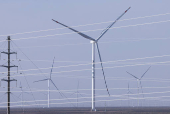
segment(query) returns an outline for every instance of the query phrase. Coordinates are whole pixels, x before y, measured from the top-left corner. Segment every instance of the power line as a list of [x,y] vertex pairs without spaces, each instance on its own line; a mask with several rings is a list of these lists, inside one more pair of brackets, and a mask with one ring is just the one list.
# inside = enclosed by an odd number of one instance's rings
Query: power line
[[[23,71],[24,77],[25,79],[30,91],[35,103],[38,104],[37,101],[36,103],[35,96],[33,94],[32,89],[31,89],[27,79],[24,72]],[[22,69],[21,65],[18,60],[19,65],[21,68]],[[38,110],[40,113],[39,107]],[[23,94],[23,93],[22,92],[22,94]],[[39,106],[40,105],[38,105],[38,106]]]
[[[41,74],[45,76],[47,79],[46,75],[44,75],[44,73],[40,70],[42,69],[38,69],[40,68],[32,61],[31,60],[32,59],[30,59],[28,57],[17,45],[12,41],[18,48],[27,58],[28,59],[32,62],[31,63],[41,72]],[[52,82],[57,89],[61,96],[66,98],[67,100],[67,96],[66,96],[61,92],[60,91],[57,87],[53,82],[52,80]],[[23,72],[25,70],[20,70]],[[73,103],[72,105],[74,106]],[[34,99],[35,101],[35,98]]]
[[[59,34],[47,35],[41,36],[31,37],[23,38],[13,39],[13,41],[16,40],[21,40],[32,39],[41,38],[48,37],[57,36],[61,35],[59,36],[63,35],[67,35],[74,34],[77,32],[71,32],[67,33]],[[154,22],[146,23],[131,25],[116,27],[109,28],[111,29],[122,28],[133,27],[146,25],[157,24],[162,23],[169,22],[170,20],[165,20],[167,21],[162,21]],[[102,29],[98,29],[83,31],[79,31],[81,32],[85,32],[83,33],[87,32],[91,32],[96,31],[103,30],[103,28]],[[0,42],[4,42],[2,41],[0,41]]]
[[[170,97],[170,96],[160,96],[158,97],[148,97],[142,98],[130,97],[130,99],[149,99],[161,98]],[[170,91],[167,91],[163,92],[157,92],[143,93],[138,93],[141,94],[146,94],[144,95],[148,94],[152,94],[159,93],[160,94],[165,93],[169,93]],[[112,95],[109,97],[118,97],[130,95],[139,95],[137,94],[124,94],[122,95]],[[95,96],[99,98],[107,97],[109,96],[103,95],[99,96]],[[68,104],[71,102],[67,102],[65,103],[54,103],[56,104]],[[87,98],[92,98],[90,97],[79,97],[78,99]],[[64,99],[50,99],[53,100],[66,100]],[[110,100],[97,100],[100,101],[112,101]],[[48,101],[46,100],[36,100],[39,101]],[[71,99],[76,99],[78,98],[68,98]],[[27,102],[32,102],[30,101],[24,101]],[[21,106],[19,105],[13,105],[16,106]],[[70,103],[74,103],[76,102],[72,102]],[[44,104],[40,104],[38,105],[42,105]],[[129,99],[125,99],[128,100],[129,100]],[[17,103],[18,103],[18,102],[14,102]],[[52,104],[53,104],[53,103],[49,103]],[[116,100],[115,98],[114,100]],[[20,102],[22,101],[18,101]],[[79,103],[81,103],[80,101]],[[24,106],[26,106],[25,104]],[[1,107],[3,107],[2,105]],[[84,104],[84,101],[83,102]]]
[[[25,57],[29,60],[30,60],[30,61],[39,71],[39,72],[47,78],[47,76],[43,74],[44,73],[40,70],[42,69],[38,69],[40,68],[32,61],[31,60],[19,47],[12,41],[13,44],[17,47],[18,47],[18,48]],[[22,69],[21,71],[23,71]]]
[[[142,80],[145,81],[151,81],[166,82],[170,82],[170,79],[165,79],[153,78],[149,78],[147,79]],[[127,77],[121,78],[115,78],[109,77],[106,79],[113,80],[127,80],[125,81],[129,80],[127,81],[131,80],[129,81],[135,81],[136,83],[136,80],[134,79],[127,79]],[[169,86],[165,87],[144,87],[145,89],[149,88],[147,89],[154,88],[170,88]],[[35,92],[40,91],[46,91],[48,90],[43,90],[36,88],[31,88],[35,90]],[[126,88],[110,88],[113,89],[119,89],[117,90],[122,89],[128,89]],[[60,90],[63,91],[73,91],[73,92],[77,90]],[[90,89],[79,89],[82,90],[92,90]],[[53,92],[58,92],[55,90],[50,90]],[[95,89],[98,90],[105,90],[103,89]],[[139,89],[137,88],[130,88],[133,89]],[[99,79],[103,79],[101,78],[96,78]],[[4,92],[5,91],[0,91],[0,92]],[[19,92],[21,91],[17,91],[15,92]],[[3,86],[2,88],[4,88]],[[11,88],[13,88],[12,86]],[[16,87],[15,89],[17,89]]]
[[[155,62],[151,63],[139,64],[126,65],[122,66],[117,66],[109,67],[105,67],[105,69],[118,68],[128,67],[137,66],[151,65],[157,65],[161,64],[159,65],[166,63],[170,63],[170,61],[167,61],[163,62]],[[82,69],[80,70],[71,70],[67,71],[53,72],[54,73],[66,73],[75,72],[88,71],[92,69]],[[29,75],[33,75],[31,76],[40,75],[38,74],[26,74]],[[24,75],[18,75],[14,76],[10,76],[13,77],[17,77],[22,76]],[[102,69],[100,68],[96,68],[96,70]],[[49,73],[43,73],[44,75]],[[42,74],[41,72],[40,74]],[[3,77],[2,76],[2,78],[3,78]]]
[[[65,29],[65,27],[61,27],[63,28],[56,28],[52,29],[40,30],[27,32],[17,33],[2,35],[0,35],[0,36],[4,36],[17,35],[27,34],[41,32],[45,32],[59,29]],[[140,19],[152,17],[162,16],[167,15],[169,15],[170,13],[166,13],[162,14],[159,14],[147,16],[133,18],[118,20],[119,21],[127,21],[131,20]],[[103,22],[88,24],[83,25],[71,26],[72,27],[82,27],[91,25],[95,25],[107,23],[113,22],[113,20],[111,21]]]
[[[156,22],[144,23],[141,24],[129,25],[126,26],[114,27],[108,29],[122,28],[133,27],[146,25],[157,24],[162,23],[169,22],[170,20],[165,20],[167,21],[160,21]],[[32,39],[39,38],[50,37],[54,36],[63,35],[75,34],[75,32],[71,32],[67,33],[59,34],[48,35],[42,36],[32,37],[24,38],[12,39],[15,40],[21,40]],[[85,32],[83,33],[90,32],[97,31],[105,29],[103,28],[102,29],[98,29],[83,31],[79,31],[81,32]]]
[[[145,89],[167,89],[165,88],[169,89],[170,87],[170,86],[165,87],[167,86],[163,87],[142,87]],[[74,92],[77,90],[75,89],[71,89],[73,90],[70,89],[68,90],[59,90],[62,91],[64,93],[69,93]],[[32,88],[32,92],[44,92],[48,90],[37,89],[35,89],[33,90]],[[129,88],[125,87],[127,88],[110,88],[110,90],[126,90]],[[79,89],[79,91],[91,91],[91,89]],[[95,90],[99,91],[103,91],[106,89],[95,89]],[[12,91],[11,92],[15,93],[13,92],[18,93],[23,92],[21,91]],[[135,90],[139,88],[130,88],[131,90]],[[57,90],[49,90],[52,92],[57,92]],[[6,91],[0,91],[1,93]],[[31,92],[29,91],[23,91],[25,92]],[[81,94],[85,94],[87,93],[83,93]],[[108,97],[107,94],[106,96]]]
[[[157,79],[157,80],[153,78],[153,79],[146,80],[148,79],[143,79],[143,81],[157,82],[163,82],[161,83],[165,82],[168,82],[169,84],[170,80],[169,79],[167,80]],[[125,78],[120,79],[108,78],[109,77],[105,78],[109,80],[107,81],[116,80],[123,80],[136,81],[135,79],[131,79]],[[89,79],[89,80],[92,78],[85,76],[87,77],[85,77],[80,76],[82,77],[78,76],[70,77],[72,76],[67,76],[67,78],[78,78]],[[57,76],[53,76],[53,78],[60,78]],[[100,80],[98,79],[104,79],[102,78],[96,78],[96,79]],[[63,76],[62,78],[64,78]]]
[[[133,97],[133,98],[131,97],[132,98],[126,99],[125,97],[124,99],[112,99],[112,100],[98,100],[94,102],[106,102],[106,101],[109,102],[109,101],[127,101],[127,100],[133,100],[134,99],[135,100],[135,99],[138,99],[138,98],[135,98]],[[160,96],[160,97],[147,97],[146,100],[154,100],[155,101],[155,99],[158,99],[158,98],[166,98],[166,97],[170,97],[170,96]],[[91,101],[82,101],[82,102],[78,102],[78,103],[90,103]],[[67,102],[66,103],[50,103],[50,104],[69,104]],[[34,106],[35,104],[31,104],[31,105],[23,105],[29,107],[29,106]],[[22,105],[15,105],[10,107],[17,107]],[[6,107],[6,106],[0,106],[2,108]],[[47,105],[47,104],[40,104],[40,105]],[[159,100],[159,101],[165,101],[165,100]],[[144,98],[139,98],[139,99],[144,99]],[[72,102],[72,103],[77,103],[77,102]],[[166,101],[167,101],[167,100]],[[169,100],[168,101],[169,101]]]
[[[119,42],[131,42],[132,40],[132,42],[136,41],[134,42],[138,41],[142,41],[155,40],[165,40],[170,39],[170,38],[156,38],[144,39],[140,38],[142,39],[136,39],[130,40],[126,39],[123,41],[122,40],[118,41],[113,41],[105,42],[101,42],[98,44],[112,43]],[[55,45],[49,45],[37,46],[23,47],[18,47],[21,48],[42,48],[49,47],[53,47],[57,46],[58,47],[65,46],[69,46],[82,45],[89,45],[89,43],[78,43],[74,44],[69,44]],[[115,40],[114,38],[113,40]]]
[[[169,57],[170,55],[162,55],[160,56],[145,57],[141,58],[128,59],[120,60],[110,61],[102,62],[102,63],[106,64],[108,63],[111,64],[109,63],[122,62],[136,60],[141,60],[145,59],[158,58],[165,57]],[[55,68],[60,68],[69,67],[82,66],[87,65],[91,65],[91,61],[90,63],[82,64],[70,65],[64,66],[52,67]],[[21,70],[17,70],[20,71],[27,71],[36,70],[51,69],[51,67],[47,67],[49,68],[43,68],[33,69]],[[47,61],[45,60],[30,60],[33,61]],[[94,64],[100,64],[101,62],[97,62]],[[152,62],[154,63],[149,63],[152,64],[156,63],[158,62]],[[8,73],[6,72],[0,72],[1,73]],[[148,64],[148,63],[144,63],[147,64]],[[13,72],[15,71],[10,71]],[[20,60],[22,60],[21,58]],[[159,62],[157,63],[159,64]]]

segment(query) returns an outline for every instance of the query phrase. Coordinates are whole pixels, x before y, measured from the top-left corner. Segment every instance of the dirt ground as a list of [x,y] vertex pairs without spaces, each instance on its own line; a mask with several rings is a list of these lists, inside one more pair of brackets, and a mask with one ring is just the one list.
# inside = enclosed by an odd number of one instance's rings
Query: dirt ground
[[[170,107],[106,107],[108,108],[101,107],[95,108],[98,110],[95,112],[91,112],[90,106],[85,108],[86,107],[70,108],[58,108],[60,107],[54,108],[54,107],[52,108],[25,108],[24,110],[21,108],[11,108],[11,114],[93,114],[91,113],[98,114],[170,114]],[[0,110],[0,114],[6,114],[6,110],[5,108],[1,108]]]

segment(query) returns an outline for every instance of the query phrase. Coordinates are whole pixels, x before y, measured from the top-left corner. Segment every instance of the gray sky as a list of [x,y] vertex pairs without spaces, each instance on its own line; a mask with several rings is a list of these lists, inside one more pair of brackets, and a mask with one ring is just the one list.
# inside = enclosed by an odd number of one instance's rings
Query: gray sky
[[[119,21],[112,27],[116,27],[156,22],[169,20],[170,15],[165,13],[170,13],[169,8],[169,1],[167,0],[162,1],[158,0],[144,0],[140,1],[132,0],[117,0],[96,0],[90,1],[70,0],[35,0],[23,1],[19,0],[15,1],[10,0],[6,1],[0,0],[0,12],[1,16],[0,21],[0,40],[4,40],[10,34],[20,33],[43,30],[54,29],[57,30],[52,30],[27,34],[10,35],[14,43],[11,47],[13,51],[17,51],[18,55],[18,59],[21,59],[20,63],[23,69],[24,70],[33,69],[37,69],[31,62],[27,61],[27,57],[24,56],[23,52],[40,68],[47,68],[51,67],[53,58],[56,57],[54,67],[91,63],[91,45],[89,40],[83,38],[79,35],[75,34],[64,34],[67,33],[71,33],[72,31],[65,29],[57,29],[55,28],[64,28],[50,19],[54,19],[69,26],[74,26],[92,24],[91,26],[73,27],[78,31],[97,30],[84,33],[94,38],[98,37],[102,31],[96,29],[104,29],[111,23],[108,21],[113,21],[125,11],[128,7],[132,7],[120,20],[161,14],[165,14],[167,15],[158,16],[147,18],[123,21]],[[169,41],[170,37],[169,28],[169,22],[155,24],[111,29],[103,36],[99,43],[101,53],[103,62],[121,60],[156,56],[169,55],[168,49],[170,48]],[[143,74],[148,67],[152,66],[151,68],[143,78],[142,84],[144,93],[157,92],[164,92],[169,90],[169,88],[157,88],[153,89],[153,87],[170,87],[169,82],[162,82],[161,79],[169,80],[169,63],[161,65],[146,65],[130,66],[114,68],[106,68],[110,67],[139,64],[144,64],[150,62],[162,62],[169,61],[169,56],[164,57],[154,58],[140,60],[119,62],[113,63],[109,62],[104,64],[108,88],[119,88],[118,90],[110,89],[111,95],[119,95],[126,94],[128,90],[123,88],[127,88],[129,81],[130,88],[137,88],[137,83],[135,79],[126,73],[126,70],[139,77]],[[91,64],[73,67],[57,68],[53,69],[52,79],[60,90],[76,90],[79,80],[79,90],[84,97],[89,97],[89,99],[80,99],[79,102],[88,101],[90,103],[82,103],[78,106],[91,106],[91,89],[91,70],[64,73],[63,71],[79,70],[86,69],[91,69]],[[106,92],[101,69],[96,71],[96,89],[105,89],[96,91],[96,95],[106,95],[107,97],[97,98],[95,100],[104,100],[127,99],[127,96],[119,97],[108,97]],[[37,75],[40,71],[37,70],[33,71],[25,71],[27,80],[31,88],[47,90],[47,82],[33,83],[34,81],[46,78],[41,74]],[[150,106],[157,105],[168,105],[168,102],[162,101],[154,101],[150,98],[146,101],[140,100],[140,105]],[[111,101],[107,102],[108,106],[128,106],[128,100],[117,101]],[[28,87],[26,80],[20,73],[20,71],[17,73],[13,74],[18,81],[18,87],[21,80],[23,88],[24,87]],[[47,100],[47,96],[41,93],[34,92],[35,100]],[[161,94],[153,94],[145,95],[145,97],[153,97],[169,96],[169,93],[163,93]],[[62,34],[49,37],[43,37],[21,40],[14,40],[16,39],[33,37],[51,35],[55,34]],[[51,92],[51,99],[57,99],[62,98],[57,92]],[[0,64],[5,64],[7,56],[1,54],[1,59]],[[0,42],[1,48],[7,49],[7,42]],[[30,94],[24,94],[26,100],[34,100]],[[70,93],[65,93],[68,98],[72,98],[76,98],[76,95],[71,95],[74,91]],[[12,57],[14,65],[20,65],[13,54]],[[42,70],[43,73],[47,73],[46,76],[50,75],[50,69]],[[130,105],[137,105],[137,100],[130,100]],[[97,102],[96,106],[104,106],[104,102]],[[11,97],[12,101],[16,103],[19,99]],[[54,106],[73,106],[70,104],[55,105]],[[53,101],[52,103],[69,102],[66,100],[64,101]],[[1,101],[0,102],[6,102],[6,96],[3,97]],[[130,92],[137,94],[137,89],[134,89]],[[2,82],[1,86],[6,87],[6,82]],[[2,68],[1,72],[6,72],[8,69]],[[6,88],[1,87],[0,90],[1,91],[6,91]],[[98,56],[96,52],[96,62],[99,62]],[[1,78],[8,75],[0,73]],[[55,90],[54,86],[52,84],[50,89]],[[107,22],[109,23],[97,24],[93,24],[102,22]],[[167,100],[170,98],[166,97],[160,100]],[[14,87],[13,91],[21,90]],[[98,63],[95,68],[101,68]],[[121,80],[112,80],[115,78],[121,78]],[[10,86],[15,87],[16,86],[14,82]],[[14,93],[17,97],[21,93]],[[22,52],[15,46],[16,43]],[[0,96],[4,94],[4,92],[0,92]],[[131,97],[137,98],[136,94]],[[6,104],[1,104],[0,106],[6,106]],[[76,102],[76,99],[73,99],[72,102]],[[43,61],[35,61],[33,60],[45,60]],[[27,74],[37,74],[32,76]],[[86,91],[80,89],[90,89]],[[42,104],[46,104],[48,102],[42,102]],[[20,66],[18,70],[22,70]],[[13,68],[14,72],[17,69]],[[25,91],[30,91],[26,88]],[[149,89],[145,87],[152,87]]]

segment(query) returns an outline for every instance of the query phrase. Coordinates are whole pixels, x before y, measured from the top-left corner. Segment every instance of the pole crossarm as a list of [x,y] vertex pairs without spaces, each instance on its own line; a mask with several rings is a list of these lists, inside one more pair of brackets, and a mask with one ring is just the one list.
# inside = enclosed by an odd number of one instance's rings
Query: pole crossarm
[[[1,79],[1,81],[10,82],[15,81],[16,83],[16,88],[17,86],[17,80],[15,79]],[[0,82],[0,86],[1,88],[1,84]]]
[[1,65],[0,66],[1,67],[7,67],[5,68],[17,67],[18,69],[18,66],[13,65],[13,66]]
[[15,79],[10,79],[12,80],[5,79],[1,79],[1,81],[7,81],[5,82],[12,81],[18,81]]
[[8,54],[17,54],[17,52],[3,52],[5,51],[1,52],[1,53]]

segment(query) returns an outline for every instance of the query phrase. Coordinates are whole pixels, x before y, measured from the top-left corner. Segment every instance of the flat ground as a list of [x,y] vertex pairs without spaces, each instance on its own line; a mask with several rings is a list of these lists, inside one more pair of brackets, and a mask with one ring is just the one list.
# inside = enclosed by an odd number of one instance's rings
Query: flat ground
[[[105,112],[105,108],[104,107],[100,107],[96,108],[97,110],[97,112],[92,112],[89,110],[91,109],[87,107],[71,108],[57,108],[59,107],[55,108],[25,108],[24,111],[20,108],[11,108],[11,114],[93,114],[91,113],[97,114],[170,114],[170,107],[138,107],[140,108],[134,107],[107,107]],[[0,109],[0,114],[6,114],[6,110],[5,108],[1,109],[3,108]]]

